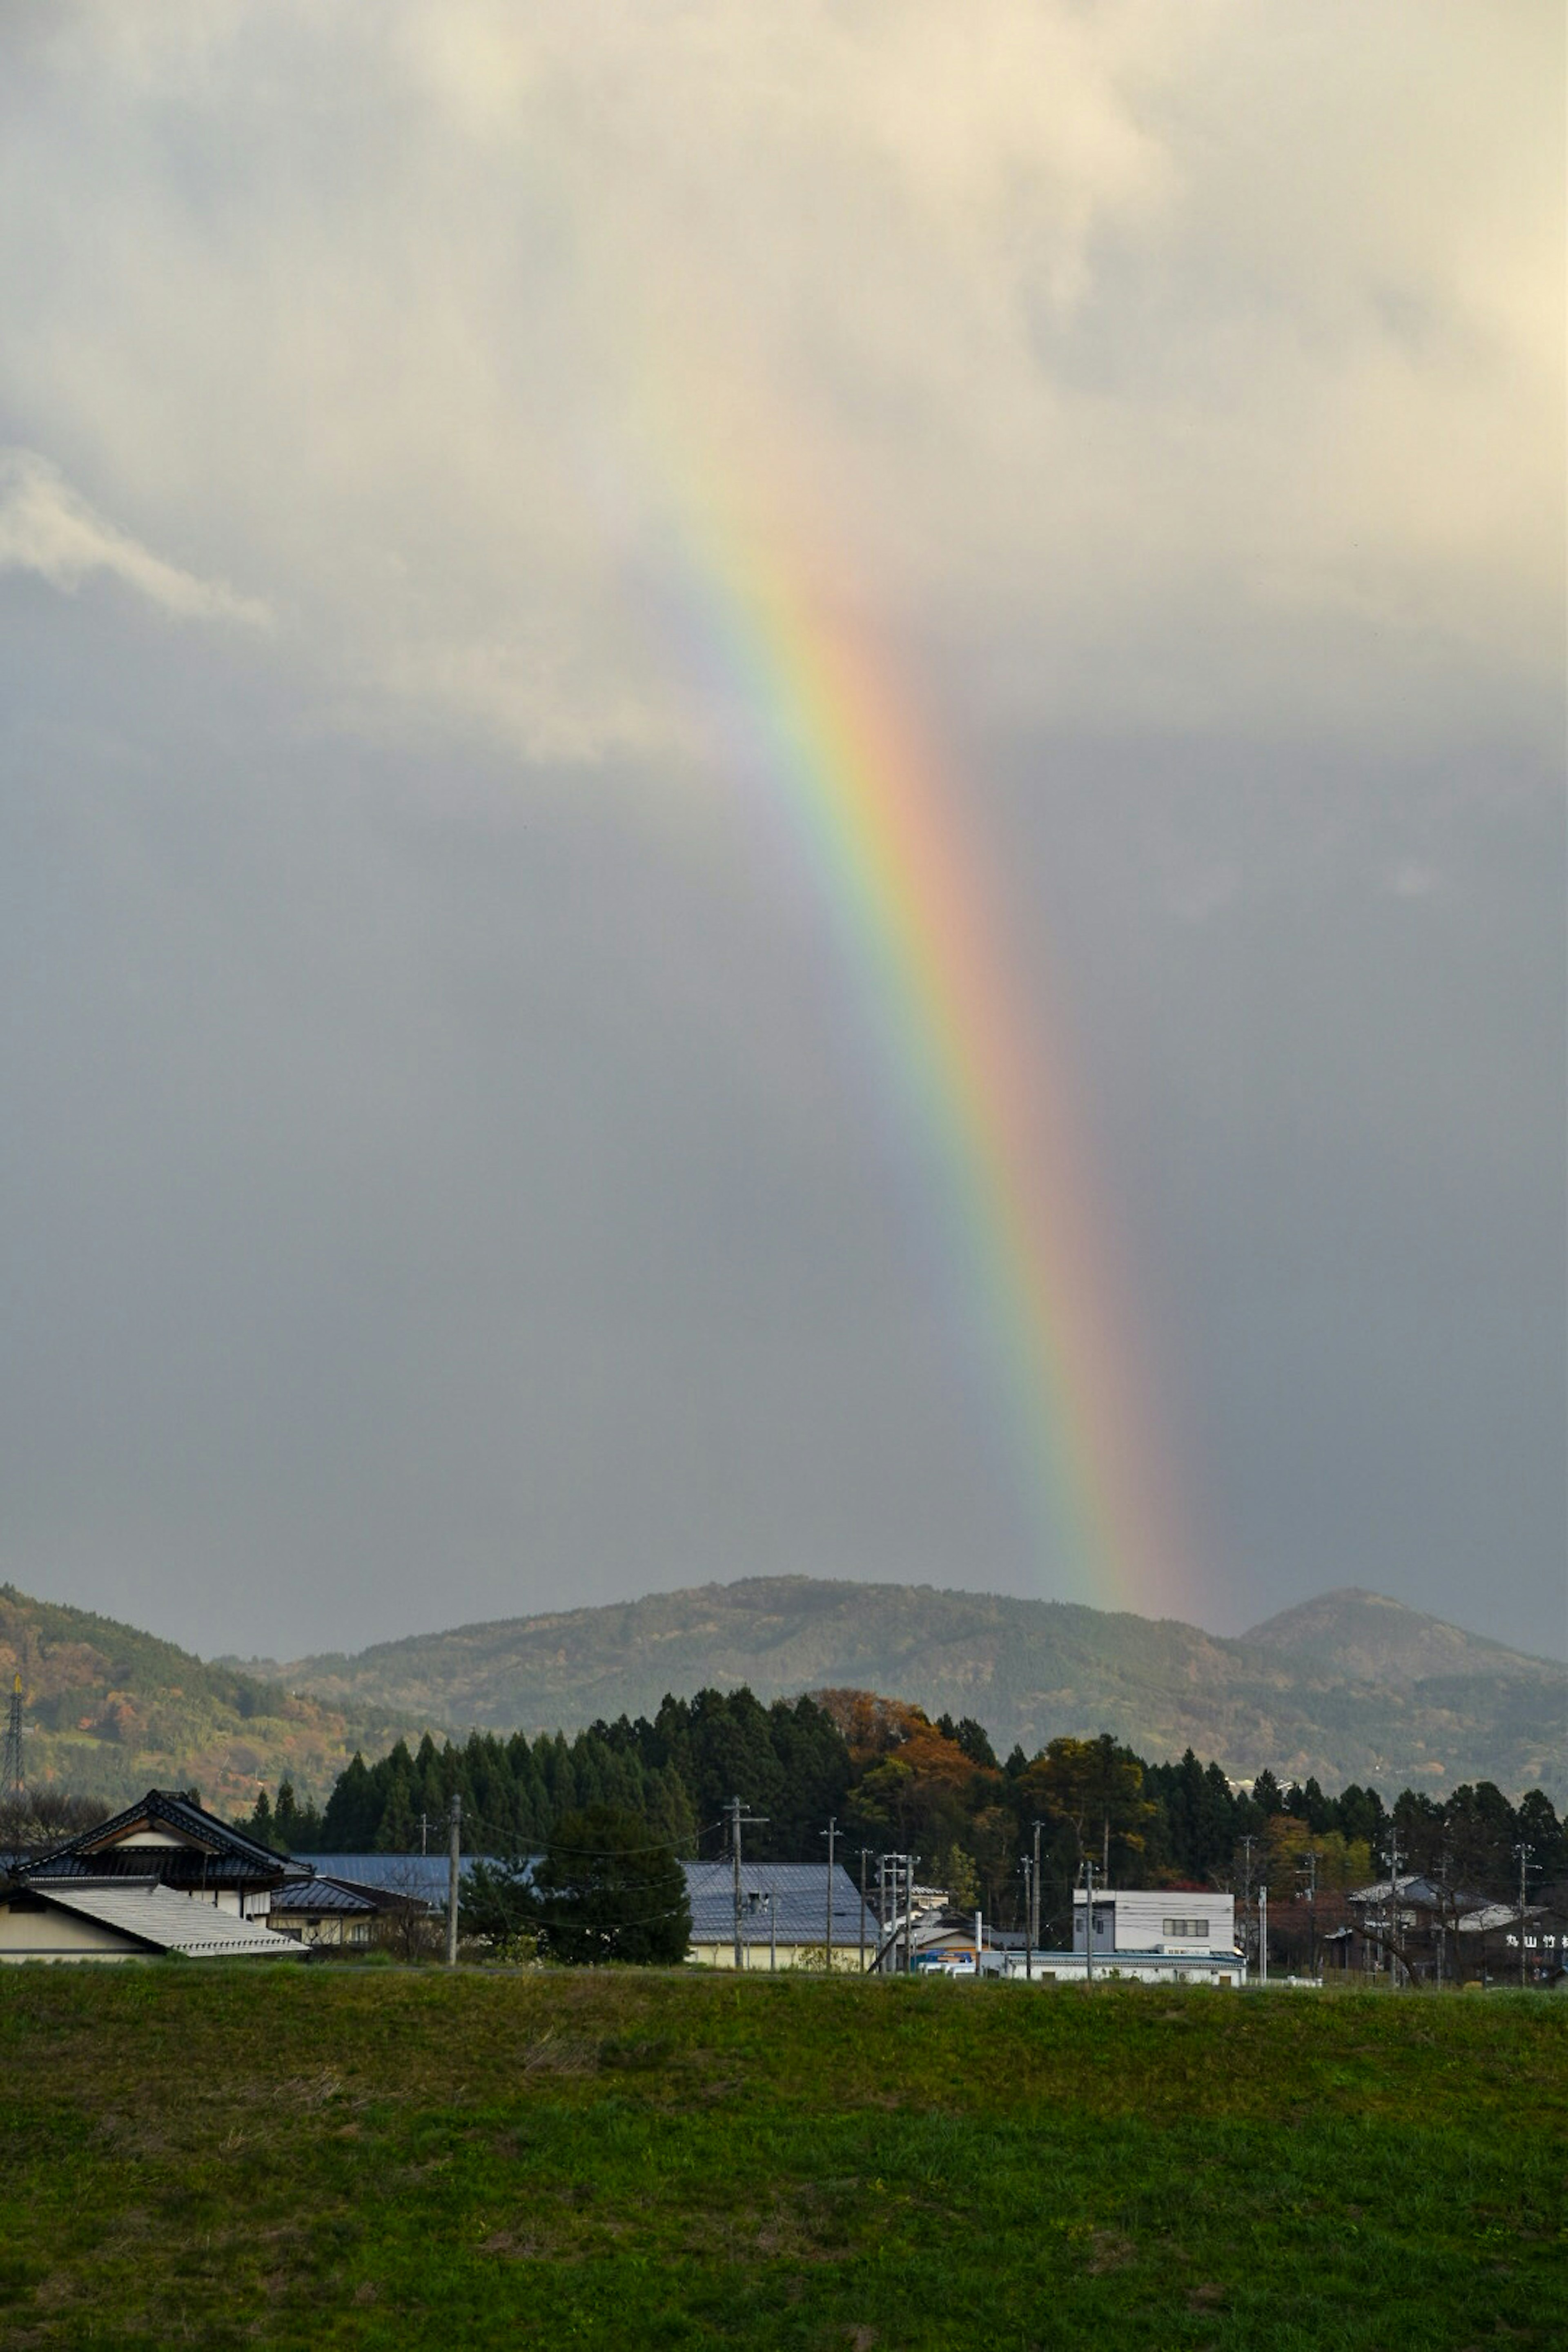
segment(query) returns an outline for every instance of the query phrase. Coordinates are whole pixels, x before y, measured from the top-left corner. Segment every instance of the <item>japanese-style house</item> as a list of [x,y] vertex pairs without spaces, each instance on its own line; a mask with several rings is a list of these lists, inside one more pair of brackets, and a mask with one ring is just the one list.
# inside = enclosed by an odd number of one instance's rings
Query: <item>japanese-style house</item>
[[[267,1927],[274,1896],[285,1880],[286,1859],[209,1812],[191,1795],[155,1790],[117,1815],[43,1854],[15,1864],[0,1892],[0,1958],[121,1957],[148,1949],[287,1951],[289,1948]],[[195,1915],[205,1910],[215,1917],[204,1925]]]

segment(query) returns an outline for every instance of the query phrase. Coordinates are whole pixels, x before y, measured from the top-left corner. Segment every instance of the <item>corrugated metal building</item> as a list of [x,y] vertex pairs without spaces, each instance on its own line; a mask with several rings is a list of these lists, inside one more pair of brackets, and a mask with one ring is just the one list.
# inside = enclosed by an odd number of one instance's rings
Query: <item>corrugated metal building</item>
[[[821,1969],[830,1951],[833,1967],[858,1971],[862,1965],[861,1903],[858,1890],[843,1865],[820,1864],[742,1864],[742,1968],[750,1969],[793,1969],[807,1964]],[[690,1960],[721,1969],[734,1967],[734,1873],[730,1861],[683,1863],[692,1918]],[[873,1915],[866,1912],[866,1965],[876,1950],[878,1930]]]

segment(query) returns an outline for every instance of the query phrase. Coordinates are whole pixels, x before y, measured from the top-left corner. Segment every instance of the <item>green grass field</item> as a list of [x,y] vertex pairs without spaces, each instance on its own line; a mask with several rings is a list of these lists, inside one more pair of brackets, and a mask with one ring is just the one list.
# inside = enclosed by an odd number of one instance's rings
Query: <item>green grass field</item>
[[1447,2347],[1560,2343],[1568,2328],[1567,2005],[1545,1996],[1211,1993],[696,1976],[168,1965],[0,1971],[0,2338],[7,2347],[321,2345],[385,2347],[529,2345],[1074,2347]]

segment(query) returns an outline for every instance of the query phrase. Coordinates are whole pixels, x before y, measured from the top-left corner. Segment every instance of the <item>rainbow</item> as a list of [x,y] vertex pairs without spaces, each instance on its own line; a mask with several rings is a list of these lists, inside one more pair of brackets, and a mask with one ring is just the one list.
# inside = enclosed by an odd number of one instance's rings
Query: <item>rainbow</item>
[[841,620],[824,621],[774,526],[760,536],[737,525],[735,503],[689,494],[680,509],[676,555],[685,640],[708,716],[727,714],[729,768],[754,779],[797,844],[830,922],[879,1084],[921,1163],[949,1288],[1016,1479],[1037,1576],[1048,1594],[1152,1612],[1179,1573],[1171,1482],[1150,1436],[1131,1320],[1118,1302],[1113,1241],[1098,1209],[1062,1045],[1047,1052],[1047,1024],[1026,1020],[1007,984],[954,812],[955,798],[903,696]]

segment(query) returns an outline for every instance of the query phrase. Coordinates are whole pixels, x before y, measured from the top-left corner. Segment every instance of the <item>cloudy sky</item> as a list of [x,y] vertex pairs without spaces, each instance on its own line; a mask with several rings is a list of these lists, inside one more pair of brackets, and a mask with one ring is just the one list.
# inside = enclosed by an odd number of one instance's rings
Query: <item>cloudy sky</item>
[[[1563,1650],[1565,1554],[1564,29],[1556,3],[951,5],[168,5],[0,9],[0,1576],[216,1648],[283,1654],[746,1573],[807,1571],[1141,1603],[1232,1632],[1332,1584],[1363,1583],[1523,1644]],[[808,646],[874,677],[978,908],[999,1022],[1066,1139],[1096,1256],[1038,1307],[1064,1416],[1104,1358],[1139,1402],[1089,1469],[1110,1534],[1038,1510],[994,1305],[965,1294],[987,1196],[940,1114],[887,1082],[892,1031],[919,1024],[897,982],[880,1004],[802,813],[811,749],[779,741],[795,677],[745,607],[786,596]],[[1118,1483],[1159,1462],[1140,1556],[1117,1556]],[[1003,1185],[1048,1228],[1060,1202],[1019,1148]]]

